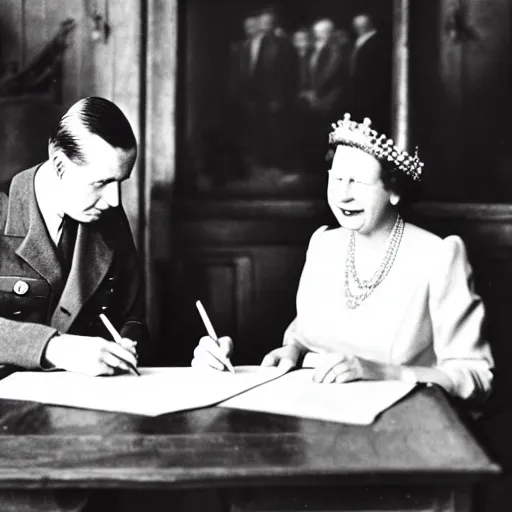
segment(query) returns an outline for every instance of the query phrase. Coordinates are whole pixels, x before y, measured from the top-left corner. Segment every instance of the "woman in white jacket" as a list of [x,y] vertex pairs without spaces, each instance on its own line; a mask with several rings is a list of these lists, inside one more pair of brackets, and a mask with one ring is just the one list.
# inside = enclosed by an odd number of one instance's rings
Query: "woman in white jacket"
[[[409,155],[395,146],[392,141],[372,130],[369,119],[357,124],[348,114],[332,128],[330,139],[333,155],[328,184],[328,202],[340,226],[335,229],[320,228],[312,236],[297,294],[297,316],[285,332],[283,346],[272,351],[263,360],[262,365],[285,365],[291,369],[301,364],[316,367],[314,378],[317,382],[340,383],[359,379],[376,380],[403,380],[439,384],[452,396],[481,402],[491,391],[493,361],[489,345],[481,335],[485,308],[473,289],[472,274],[463,241],[455,235],[444,239],[402,220],[397,207],[416,187],[420,180],[423,165],[417,155]],[[224,366],[221,361],[231,353],[232,341],[226,337],[217,343],[205,336],[196,348],[193,365],[206,365],[223,370]]]

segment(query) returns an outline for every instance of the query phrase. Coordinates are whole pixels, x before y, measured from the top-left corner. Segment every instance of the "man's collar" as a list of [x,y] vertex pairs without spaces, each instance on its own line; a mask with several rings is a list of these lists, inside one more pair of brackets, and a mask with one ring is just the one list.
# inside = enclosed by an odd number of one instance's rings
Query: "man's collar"
[[58,206],[57,198],[52,182],[55,176],[54,170],[50,161],[45,161],[37,171],[34,180],[34,191],[38,207],[51,238],[55,244],[58,240],[58,231],[63,219],[63,213]]
[[38,206],[35,194],[34,184],[36,171],[42,166],[38,166],[22,172],[14,176],[9,193],[9,203],[5,231],[5,235],[23,237],[23,240],[16,251],[16,254],[31,266],[37,272],[48,281],[53,288],[60,289],[62,285],[62,276],[55,246],[50,239],[47,233],[46,227]]
[[314,48],[316,52],[320,52],[326,45],[327,47],[327,41],[321,41],[319,42],[315,42],[314,44]]
[[377,33],[375,29],[371,31],[366,33],[356,39],[355,43],[355,48],[360,48],[363,44]]

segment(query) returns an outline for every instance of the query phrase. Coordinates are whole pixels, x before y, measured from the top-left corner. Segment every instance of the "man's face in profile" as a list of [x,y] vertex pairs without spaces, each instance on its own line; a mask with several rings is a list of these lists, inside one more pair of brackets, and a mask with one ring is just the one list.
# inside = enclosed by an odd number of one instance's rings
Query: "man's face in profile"
[[85,164],[75,163],[59,152],[64,168],[63,176],[58,182],[59,189],[57,191],[63,212],[78,221],[87,223],[97,221],[104,212],[110,208],[119,206],[120,200],[120,183],[129,178],[136,159],[137,152],[135,148],[128,150],[113,147],[97,135],[88,134],[81,140],[86,160]]

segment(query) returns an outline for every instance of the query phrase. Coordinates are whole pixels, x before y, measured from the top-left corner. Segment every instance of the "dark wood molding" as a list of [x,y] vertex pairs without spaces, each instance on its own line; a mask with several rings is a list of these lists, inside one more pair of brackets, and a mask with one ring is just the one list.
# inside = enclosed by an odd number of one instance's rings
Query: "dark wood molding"
[[[251,219],[255,220],[276,219],[290,220],[313,219],[326,214],[328,210],[328,206],[325,200],[285,199],[206,199],[197,197],[197,199],[175,199],[173,210],[173,217],[179,219],[233,219],[240,220]],[[499,203],[420,202],[413,206],[413,215],[439,220],[441,219],[504,222],[512,221],[512,204]]]
[[463,202],[459,203],[439,202],[421,202],[414,207],[414,211],[423,216],[431,218],[440,219],[468,220],[481,221],[512,221],[512,204],[502,203],[467,203]]
[[325,201],[315,200],[259,199],[205,199],[198,198],[191,200],[175,200],[173,212],[176,217],[190,219],[200,219],[204,218],[213,219],[289,219],[293,220],[307,218],[315,218],[327,211],[327,205]]

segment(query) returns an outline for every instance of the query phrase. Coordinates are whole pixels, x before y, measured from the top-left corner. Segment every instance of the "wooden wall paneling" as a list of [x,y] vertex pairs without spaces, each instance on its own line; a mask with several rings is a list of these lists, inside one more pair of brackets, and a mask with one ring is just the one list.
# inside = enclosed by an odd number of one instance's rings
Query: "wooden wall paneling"
[[43,99],[20,97],[0,97],[0,180],[7,182],[20,171],[33,166],[45,160],[48,154],[48,139],[51,135],[55,125],[62,114],[61,107]]
[[500,204],[454,203],[418,203],[410,214],[409,219],[433,231],[441,236],[447,236],[451,234],[458,234],[464,238],[467,243],[474,243],[475,247],[479,247],[481,252],[485,252],[491,247],[512,247],[512,205]]
[[3,0],[0,4],[0,38],[2,50],[0,57],[2,64],[15,62],[20,69],[27,65],[56,34],[61,23],[68,18],[73,18],[77,24],[75,30],[68,38],[69,46],[64,55],[63,96],[63,104],[67,106],[74,102],[79,96],[79,85],[80,79],[79,72],[80,52],[81,48],[76,44],[80,32],[84,30],[83,15],[83,0],[69,0],[65,2],[59,2],[47,0],[29,0],[25,2],[18,0]]
[[169,269],[171,254],[171,196],[175,178],[176,103],[177,63],[178,0],[147,0],[146,21],[145,117],[144,160],[144,207],[142,219],[144,242],[146,289],[146,309],[153,340],[157,341],[161,338],[160,320],[167,317],[170,279]]
[[219,332],[230,333],[237,339],[243,339],[243,330],[247,323],[254,300],[253,258],[250,253],[246,254],[236,252],[206,253],[196,255],[195,266],[202,268],[205,272],[205,280],[203,284],[207,284],[206,294],[202,299],[212,317],[219,319],[218,326]]
[[144,141],[141,141],[141,103],[142,99],[141,88],[143,58],[142,53],[142,44],[141,21],[143,15],[140,0],[109,1],[110,11],[108,15],[112,30],[108,43],[111,47],[112,69],[111,99],[121,108],[128,118],[133,128],[140,147],[140,154],[130,179],[124,182],[122,186],[123,203],[134,234],[137,246],[141,249],[141,227],[139,223],[141,205],[143,162],[143,147]]
[[204,303],[219,336],[228,335],[234,339],[235,350],[232,358],[236,364],[258,364],[267,352],[281,345],[284,331],[295,316],[295,294],[304,261],[304,248],[295,246],[289,247],[270,246],[266,247],[242,247],[238,248],[208,247],[193,250],[176,248],[173,260],[173,277],[170,291],[172,298],[169,310],[163,319],[169,328],[166,334],[161,361],[167,364],[186,364],[190,362],[194,348],[200,338],[205,335],[205,330],[195,307],[195,301],[199,299]]
[[[114,43],[115,39],[114,33],[118,30],[122,30],[121,24],[126,23],[130,23],[129,18],[131,16],[130,9],[126,9],[126,19],[119,20],[112,17],[107,12],[107,1],[99,2],[100,8],[100,15],[110,19],[111,29],[110,35],[106,42],[101,40],[93,41],[91,37],[91,29],[90,20],[87,20],[89,30],[85,33],[86,43],[83,49],[84,55],[90,52],[92,60],[90,83],[88,85],[89,89],[82,92],[84,96],[101,96],[111,100],[114,100],[115,66],[115,47]],[[108,2],[110,11],[115,9],[114,4],[117,2]],[[128,40],[127,47],[122,50],[128,50]],[[135,61],[134,66],[138,65]]]
[[82,54],[88,46],[84,46],[84,38],[90,34],[89,24],[84,11],[84,2],[79,0],[68,1],[64,2],[47,1],[47,17],[57,20],[57,26],[66,19],[71,18],[76,22],[75,28],[68,38],[68,46],[64,54],[63,65],[63,75],[62,104],[66,109],[81,97],[82,80],[86,80],[86,76],[82,76],[82,66],[83,58]]
[[[197,254],[221,251],[237,254],[250,254],[252,258],[253,286],[253,297],[249,313],[245,316],[244,325],[239,338],[235,340],[235,361],[239,364],[258,364],[266,353],[281,344],[284,331],[295,315],[295,295],[304,261],[306,248],[311,235],[325,219],[325,202],[256,200],[252,201],[222,201],[218,200],[204,201],[174,200],[172,231],[173,237],[171,267],[180,266],[183,251],[192,251]],[[204,330],[195,310],[193,297],[183,301],[181,294],[191,284],[178,269],[178,274],[182,280],[171,277],[170,291],[178,290],[178,298],[173,298],[167,309],[174,331],[163,336],[164,344],[173,347],[177,338],[189,347],[186,352],[190,354]],[[220,293],[235,294],[226,280]],[[186,314],[191,315],[188,323],[184,321]],[[236,331],[224,333],[236,337]],[[171,348],[165,357],[173,357]],[[193,281],[198,278],[195,274],[189,278]],[[203,274],[202,280],[209,278]]]
[[219,336],[229,335],[236,339],[244,339],[244,329],[248,324],[250,313],[254,303],[254,282],[253,257],[250,251],[240,250],[207,249],[199,250],[177,250],[177,254],[174,258],[174,278],[172,294],[174,298],[173,310],[165,317],[173,323],[172,335],[166,348],[168,359],[174,364],[186,364],[190,362],[194,348],[200,337],[207,335],[194,303],[201,299]]
[[91,22],[90,17],[92,12],[90,9],[93,3],[84,1],[80,10],[82,15],[80,22],[80,28],[76,35],[79,52],[79,68],[80,78],[77,97],[72,99],[71,103],[82,97],[101,94],[101,89],[96,85],[97,65],[100,64],[101,75],[111,76],[109,69],[108,70],[109,61],[100,59],[102,55],[107,55],[104,43],[93,43],[91,36]]
[[[442,84],[441,61],[442,29],[441,24],[445,23],[442,0],[432,0],[428,2],[412,2],[411,6],[410,59],[410,82],[411,106],[410,117],[411,141],[413,145],[418,145],[421,157],[425,164],[423,179],[423,188],[426,199],[438,198],[449,191],[453,179],[452,174],[454,170],[446,169],[443,160],[445,156],[446,135],[443,131],[447,120],[444,113],[446,100],[445,93],[446,86]],[[438,187],[439,176],[443,176],[443,188]]]
[[[267,245],[263,243],[258,247],[252,248],[255,259],[255,296],[249,324],[245,330],[244,338],[239,341],[244,344],[240,355],[241,363],[259,364],[266,353],[281,346],[284,332],[296,315],[296,293],[305,259],[307,240],[305,243],[284,245]],[[308,240],[311,233],[307,233]]]
[[180,219],[182,226],[179,235],[179,241],[187,246],[201,244],[222,244],[227,245],[242,240],[247,244],[281,245],[300,244],[306,246],[311,234],[323,223],[316,219],[310,219],[301,223],[283,220],[257,220],[245,221],[237,218],[230,221],[212,218],[203,224],[194,220]]
[[[42,42],[45,43],[50,41],[57,32],[61,24],[68,16],[67,12],[60,3],[50,0],[43,0],[44,17],[43,38]],[[75,13],[79,4],[79,0],[73,0],[70,2],[65,2],[69,4],[67,8],[69,9],[69,5],[73,4]],[[40,47],[36,49],[36,54],[40,51]],[[72,35],[68,40],[72,43]],[[78,24],[81,19],[75,19]],[[70,14],[69,17],[73,17]]]
[[19,0],[2,0],[0,3],[0,63],[4,65],[14,61],[20,68],[23,61],[23,49],[24,43],[23,36],[24,32],[23,15],[23,3]]
[[23,60],[25,64],[29,63],[37,54],[48,39],[48,34],[47,25],[48,21],[46,17],[45,0],[25,0],[24,5],[24,23],[25,27],[24,32],[24,51]]
[[[173,231],[174,240],[171,266],[176,269],[171,279],[169,288],[172,296],[164,322],[170,323],[174,329],[163,337],[167,346],[165,358],[169,364],[175,355],[176,338],[180,340],[178,350],[185,345],[188,358],[204,331],[194,305],[195,300],[202,295],[214,313],[221,329],[229,329],[221,333],[234,337],[236,350],[234,356],[238,364],[258,364],[266,353],[281,344],[284,331],[295,315],[295,295],[304,262],[308,240],[319,224],[318,219],[293,221],[289,219],[256,220],[252,218],[234,220],[216,217],[213,211],[209,217],[184,220],[178,212],[174,213]],[[251,262],[250,268],[251,278],[237,281],[238,285],[222,270],[217,269],[225,278],[216,277],[214,286],[208,282],[215,277],[206,271],[213,254],[221,260],[250,256]],[[241,303],[250,304],[250,308],[242,307],[245,312],[238,323],[234,322],[229,311]],[[185,269],[183,261],[193,264],[195,271]],[[249,273],[249,266],[239,266],[237,271]],[[208,290],[214,290],[213,299]],[[238,296],[240,300],[232,302]]]
[[[35,50],[36,56],[41,50],[57,33],[62,22],[69,18],[74,18],[77,27],[81,24],[80,13],[80,0],[73,0],[64,4],[50,0],[43,1],[44,17],[44,24],[43,39]],[[76,97],[76,91],[71,91],[74,92],[73,98],[69,104],[64,101],[70,97],[68,89],[73,87],[73,79],[76,83],[76,63],[77,61],[75,40],[76,36],[74,30],[67,38],[68,47],[64,53],[62,64],[61,86],[61,90],[55,90],[54,101],[61,103],[66,107],[73,102]],[[73,10],[69,9],[72,5]]]

